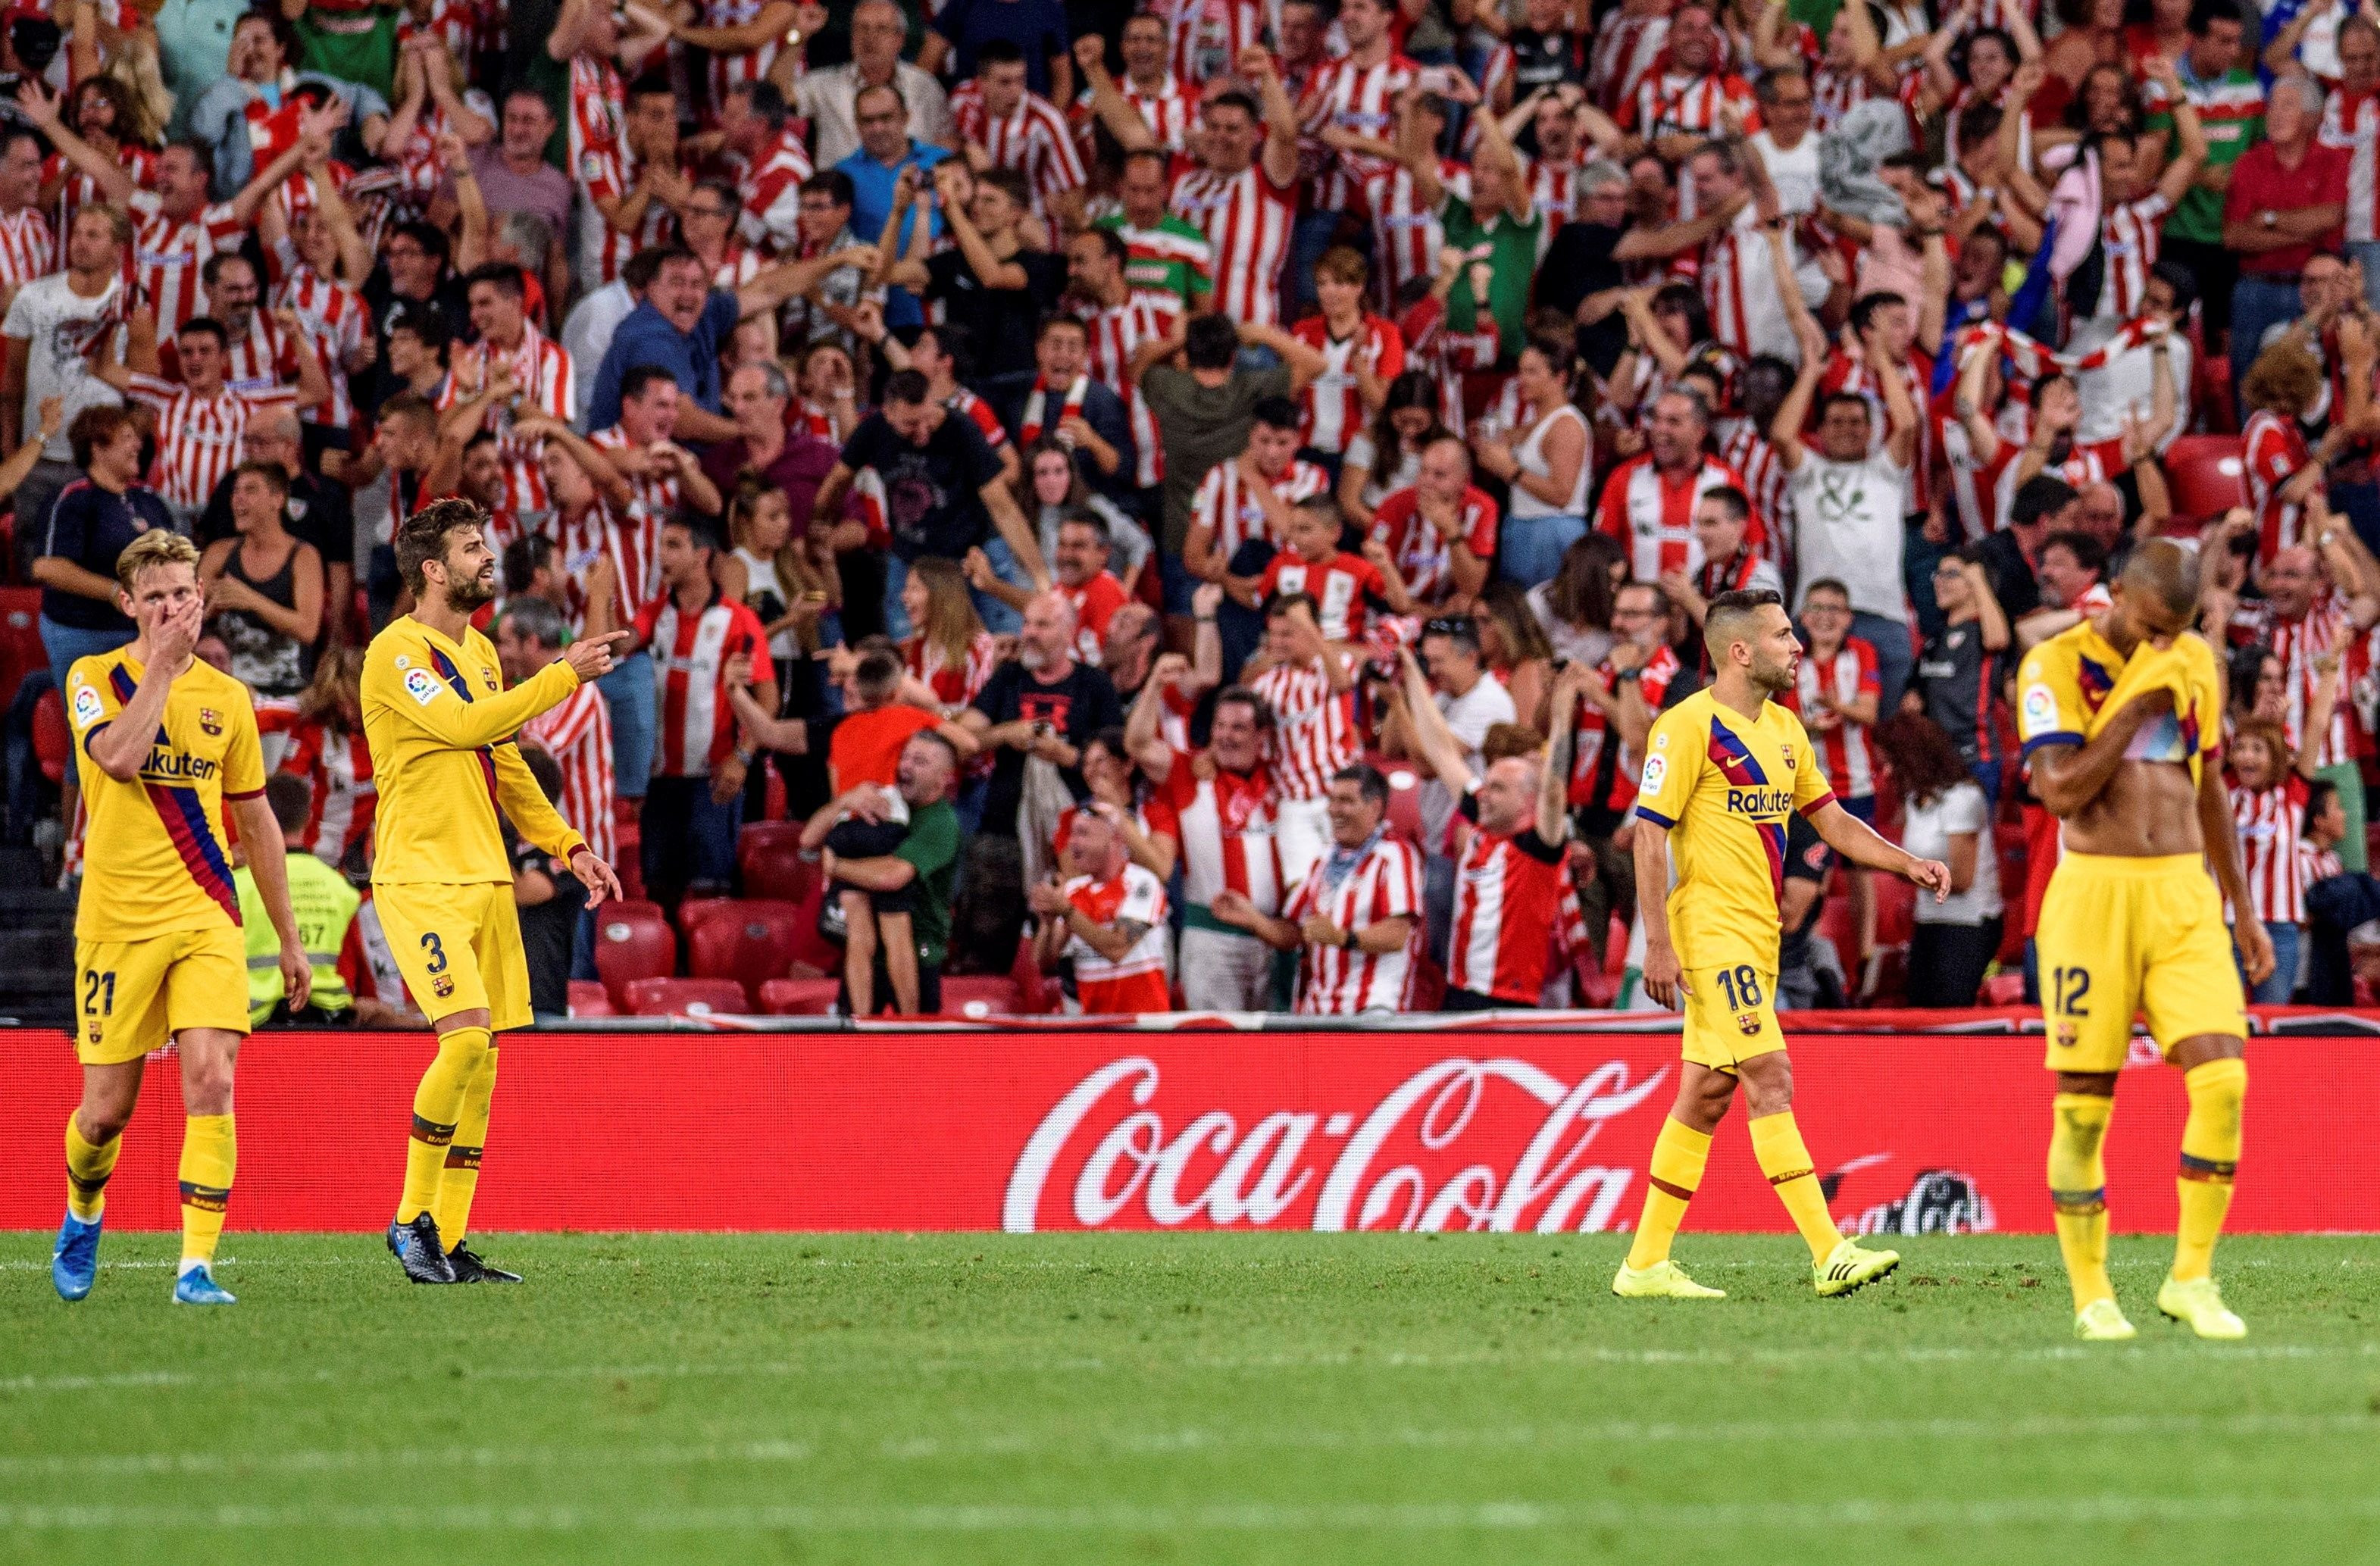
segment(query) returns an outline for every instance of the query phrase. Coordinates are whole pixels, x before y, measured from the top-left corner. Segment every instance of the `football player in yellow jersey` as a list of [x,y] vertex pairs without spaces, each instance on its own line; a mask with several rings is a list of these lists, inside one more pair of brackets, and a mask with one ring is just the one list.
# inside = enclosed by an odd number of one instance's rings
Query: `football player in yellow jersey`
[[423,1283],[518,1281],[517,1276],[488,1266],[465,1244],[498,1064],[492,1034],[531,1022],[528,982],[498,809],[525,838],[568,865],[589,890],[589,907],[621,893],[614,873],[553,810],[520,755],[515,737],[521,725],[611,670],[613,647],[628,634],[583,638],[558,660],[507,692],[493,646],[469,625],[469,616],[495,595],[497,561],[484,536],[485,512],[467,500],[436,501],[405,520],[394,542],[399,574],[417,607],[384,628],[368,648],[360,685],[362,717],[379,795],[373,880],[378,918],[414,1002],[440,1036],[438,1052],[417,1089],[401,1202],[386,1240],[410,1280]]
[[65,1129],[69,1202],[54,1256],[54,1282],[63,1299],[81,1300],[94,1284],[105,1188],[142,1083],[144,1056],[173,1039],[178,1055],[187,1120],[178,1171],[184,1241],[173,1299],[196,1305],[235,1303],[211,1274],[235,1172],[233,1081],[238,1045],[249,1030],[245,948],[224,818],[235,824],[280,942],[279,967],[292,1002],[302,1005],[311,977],[289,901],[283,853],[269,807],[255,714],[245,686],[192,657],[205,613],[195,546],[170,531],[139,535],[118,556],[116,607],[137,625],[136,639],[115,651],[78,659],[68,672],[65,698],[74,738],[84,753],[85,867],[77,918],[76,1049],[85,1072],[82,1099]]
[[2180,1143],[2176,1260],[2155,1300],[2160,1311],[2208,1339],[2244,1337],[2244,1323],[2224,1305],[2212,1275],[2212,1252],[2228,1207],[2240,1148],[2246,1019],[2239,967],[2259,981],[2274,968],[2273,948],[2260,920],[2241,917],[2227,935],[2223,903],[2248,908],[2232,811],[2217,763],[2224,708],[2214,650],[2190,629],[2199,606],[2196,558],[2168,540],[2150,540],[2136,551],[2111,591],[2112,605],[2032,649],[2018,674],[2019,728],[2037,798],[2062,822],[2062,855],[2045,892],[2035,941],[2048,1036],[2046,1066],[2057,1074],[2048,1174],[2055,1221],[2076,1305],[2076,1336],[2090,1341],[2133,1338],[2108,1279],[2103,1145],[2136,1010],[2168,1061],[2182,1071],[2190,1107]]
[[1898,1254],[1864,1248],[1837,1231],[1793,1116],[1791,1074],[1774,1009],[1788,818],[1798,810],[1830,847],[1852,864],[1900,875],[1944,898],[1951,886],[1947,866],[1910,856],[1851,815],[1832,795],[1821,763],[1798,718],[1771,698],[1793,687],[1801,649],[1791,618],[1775,590],[1745,589],[1718,595],[1707,608],[1703,633],[1715,672],[1713,684],[1663,713],[1650,730],[1633,828],[1633,853],[1646,941],[1645,989],[1662,1006],[1684,1005],[1680,1088],[1651,1157],[1646,1200],[1632,1248],[1612,1286],[1620,1296],[1717,1299],[1724,1293],[1694,1282],[1669,1253],[1704,1171],[1714,1133],[1742,1082],[1755,1157],[1812,1252],[1814,1286],[1821,1296],[1844,1295],[1892,1271]]

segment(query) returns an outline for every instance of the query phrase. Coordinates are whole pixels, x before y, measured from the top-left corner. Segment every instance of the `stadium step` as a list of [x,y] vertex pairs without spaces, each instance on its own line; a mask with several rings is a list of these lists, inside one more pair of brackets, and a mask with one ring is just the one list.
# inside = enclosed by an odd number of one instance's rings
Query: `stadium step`
[[0,1015],[23,1025],[65,1026],[72,1020],[71,991],[73,979],[75,894],[41,886],[38,868],[22,875],[13,873],[21,868],[7,862],[11,851],[0,851],[0,882],[11,886],[8,894],[0,900]]

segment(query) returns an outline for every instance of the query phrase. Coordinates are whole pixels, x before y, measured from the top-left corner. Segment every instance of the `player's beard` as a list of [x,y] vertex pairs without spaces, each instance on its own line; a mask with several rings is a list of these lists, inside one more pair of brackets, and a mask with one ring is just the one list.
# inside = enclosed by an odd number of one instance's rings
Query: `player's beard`
[[450,581],[445,591],[447,606],[451,612],[468,615],[493,600],[496,595],[496,588],[492,576],[479,576]]
[[1796,683],[1796,670],[1794,661],[1783,659],[1767,663],[1755,656],[1748,671],[1751,683],[1767,698],[1774,698],[1791,689]]

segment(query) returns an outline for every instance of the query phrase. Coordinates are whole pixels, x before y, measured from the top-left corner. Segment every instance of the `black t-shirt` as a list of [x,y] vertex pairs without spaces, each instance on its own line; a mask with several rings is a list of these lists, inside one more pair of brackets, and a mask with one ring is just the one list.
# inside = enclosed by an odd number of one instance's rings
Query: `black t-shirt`
[[534,844],[516,840],[512,858],[516,872],[532,868],[547,875],[553,882],[554,895],[540,904],[517,907],[517,917],[529,980],[532,1008],[536,1013],[564,1014],[568,1011],[568,988],[576,931],[588,899],[588,891],[564,862],[553,859]]
[[[372,314],[380,356],[368,373],[351,378],[351,389],[362,415],[368,419],[382,401],[405,387],[401,379],[387,364],[388,336],[397,325],[432,312],[441,318],[452,344],[459,347],[469,332],[468,292],[459,275],[450,273],[425,300],[396,295],[385,267],[376,268],[360,291]],[[593,366],[580,367],[580,374],[593,374]]]
[[1515,103],[1541,87],[1582,79],[1581,55],[1575,36],[1563,29],[1543,33],[1523,26],[1512,30],[1507,40],[1513,57],[1513,100]]
[[[1124,717],[1112,684],[1103,671],[1077,662],[1064,679],[1047,683],[1034,677],[1021,663],[1012,661],[999,667],[972,705],[995,725],[1021,719],[1043,721],[1078,751],[1103,728],[1120,725]],[[1026,753],[1011,747],[998,747],[982,820],[982,831],[999,835],[1015,835]],[[1077,801],[1087,796],[1087,787],[1077,767],[1062,770],[1062,776]]]
[[1980,544],[1981,560],[1998,602],[2011,625],[2037,610],[2042,604],[2037,580],[2021,545],[2011,531],[2004,528],[1995,531]]
[[[84,479],[70,483],[55,503],[34,557],[59,557],[105,578],[114,579],[118,556],[140,533],[152,529],[175,530],[173,517],[162,498],[139,485],[119,495]],[[81,629],[131,632],[133,624],[108,601],[44,588],[40,613],[58,624]]]
[[[350,502],[344,489],[302,472],[293,478],[284,526],[295,537],[314,546],[325,564],[352,564],[355,529]],[[201,549],[236,532],[229,502],[235,475],[226,475],[215,487],[196,526],[196,540]]]
[[[1621,265],[1612,256],[1625,230],[1609,225],[1570,223],[1560,227],[1537,273],[1536,299],[1539,306],[1574,317],[1580,304],[1590,295],[1620,287],[1624,282]],[[1601,322],[1577,329],[1575,346],[1598,375],[1609,375],[1628,345],[1625,320],[1616,309]]]
[[1038,322],[1056,305],[1068,280],[1064,257],[1023,249],[1008,259],[1025,269],[1028,282],[1023,290],[985,288],[963,253],[954,249],[929,257],[926,264],[929,279],[925,297],[942,304],[947,321],[965,326],[973,336],[978,378],[1031,371],[1035,368],[1034,344]]
[[1915,672],[1926,713],[1949,734],[1963,761],[1974,766],[1991,740],[1991,705],[1996,697],[2001,658],[1985,650],[1980,622],[1971,621],[1949,625],[1926,641]]
[[892,552],[906,562],[931,555],[958,560],[989,536],[990,522],[979,492],[1000,475],[1000,465],[979,429],[966,417],[947,413],[923,446],[913,444],[877,413],[863,419],[843,448],[840,460],[854,472],[872,467],[882,480]]

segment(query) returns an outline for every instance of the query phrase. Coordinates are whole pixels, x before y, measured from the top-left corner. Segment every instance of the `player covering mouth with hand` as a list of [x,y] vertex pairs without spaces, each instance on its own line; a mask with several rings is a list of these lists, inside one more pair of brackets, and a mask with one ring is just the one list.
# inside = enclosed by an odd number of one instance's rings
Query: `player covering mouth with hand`
[[1788,818],[1798,811],[1838,855],[1855,866],[1899,875],[1944,899],[1951,887],[1948,867],[1907,854],[1851,815],[1831,794],[1821,760],[1797,717],[1773,698],[1794,688],[1801,650],[1790,616],[1773,589],[1737,589],[1710,600],[1703,633],[1715,674],[1711,685],[1662,714],[1650,731],[1633,828],[1633,852],[1639,888],[1670,888],[1667,899],[1645,895],[1645,991],[1662,1006],[1683,1005],[1682,1064],[1678,1095],[1653,1149],[1645,1207],[1630,1254],[1612,1282],[1613,1293],[1631,1298],[1719,1299],[1724,1292],[1695,1283],[1669,1254],[1708,1159],[1713,1134],[1742,1085],[1756,1159],[1811,1250],[1813,1284],[1823,1298],[1846,1294],[1893,1271],[1898,1253],[1866,1249],[1838,1232],[1792,1113],[1792,1075],[1774,1009]]

